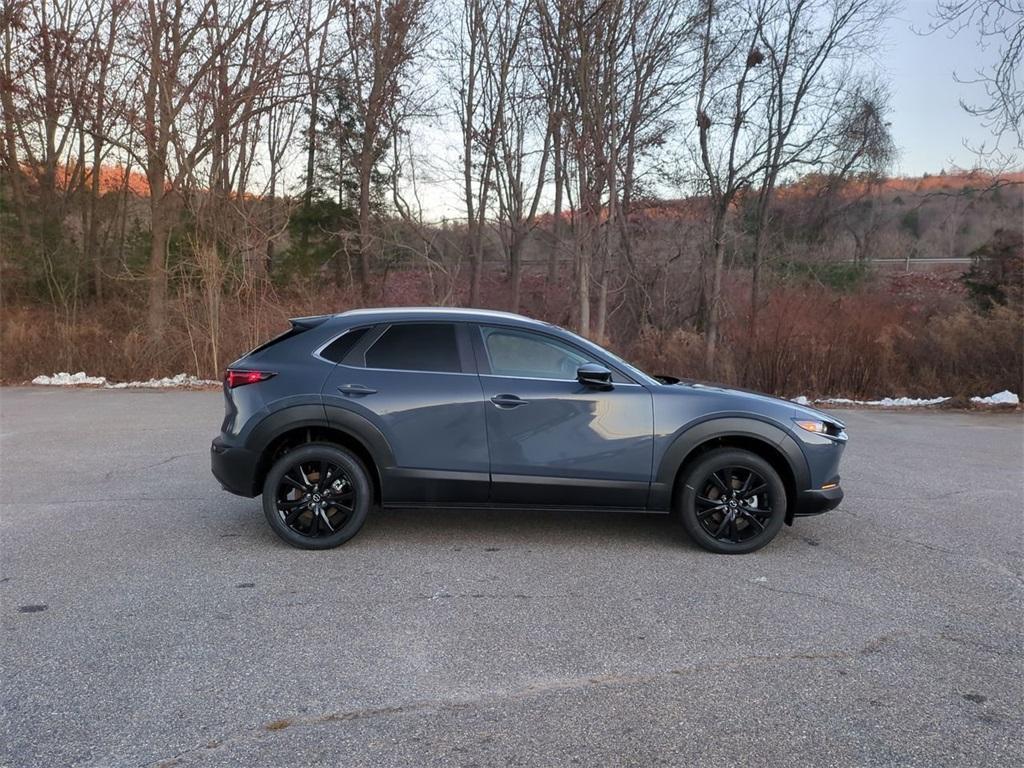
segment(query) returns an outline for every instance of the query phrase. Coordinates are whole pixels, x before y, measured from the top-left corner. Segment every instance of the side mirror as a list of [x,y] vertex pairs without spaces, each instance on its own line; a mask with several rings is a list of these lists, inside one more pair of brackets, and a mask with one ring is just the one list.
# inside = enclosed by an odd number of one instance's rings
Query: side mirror
[[577,374],[577,380],[582,384],[586,386],[604,390],[608,390],[612,389],[612,372],[607,368],[601,365],[594,363],[587,363],[578,367]]

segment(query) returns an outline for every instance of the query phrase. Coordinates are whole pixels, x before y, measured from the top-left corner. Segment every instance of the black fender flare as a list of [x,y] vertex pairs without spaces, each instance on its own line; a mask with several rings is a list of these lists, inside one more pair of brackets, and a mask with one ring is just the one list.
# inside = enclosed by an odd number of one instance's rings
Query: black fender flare
[[[794,482],[794,492],[798,493],[809,486],[810,476],[805,456],[794,438],[777,425],[754,418],[730,416],[712,417],[684,428],[663,454],[652,484],[649,506],[653,509],[671,509],[672,494],[677,474],[689,456],[701,445],[713,439],[725,437],[738,437],[758,440],[774,447],[787,463]],[[794,497],[787,513],[789,517],[796,502]]]
[[319,404],[306,403],[288,406],[270,414],[257,424],[246,442],[252,451],[261,456],[261,462],[265,460],[264,454],[268,447],[280,436],[299,428],[314,427],[334,429],[345,433],[361,444],[377,466],[379,472],[394,465],[394,457],[390,445],[379,429],[363,416],[344,408]]
[[371,422],[363,416],[355,412],[339,406],[326,405],[324,409],[328,427],[342,431],[350,435],[361,443],[367,451],[381,473],[395,465],[394,453],[384,434]]

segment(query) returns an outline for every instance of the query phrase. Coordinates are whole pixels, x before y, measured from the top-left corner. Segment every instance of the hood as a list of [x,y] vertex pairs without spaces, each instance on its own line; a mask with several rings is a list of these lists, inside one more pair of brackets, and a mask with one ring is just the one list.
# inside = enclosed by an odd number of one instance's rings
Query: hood
[[832,414],[787,400],[751,390],[710,384],[693,380],[681,380],[670,377],[657,377],[663,380],[668,380],[665,385],[667,389],[678,387],[684,389],[694,390],[726,397],[736,400],[738,406],[748,408],[758,403],[770,410],[785,409],[795,418],[801,417],[818,420],[826,420],[844,429],[846,425]]

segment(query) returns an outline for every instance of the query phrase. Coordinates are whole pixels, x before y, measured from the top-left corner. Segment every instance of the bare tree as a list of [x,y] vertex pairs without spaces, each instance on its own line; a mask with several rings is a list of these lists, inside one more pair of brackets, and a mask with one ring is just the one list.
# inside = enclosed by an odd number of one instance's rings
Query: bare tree
[[681,67],[695,16],[678,0],[607,0],[595,3],[584,0],[565,0],[553,6],[537,0],[541,45],[548,72],[543,79],[544,86],[560,85],[560,96],[547,95],[548,107],[557,109],[550,131],[555,148],[556,224],[560,221],[558,186],[563,175],[573,183],[565,188],[571,207],[576,261],[575,268],[578,327],[583,334],[591,333],[592,288],[596,287],[597,299],[596,335],[606,336],[611,276],[618,272],[618,258],[628,250],[628,232],[624,225],[637,178],[637,159],[664,140],[669,125],[668,116],[683,101],[690,78]]
[[[135,8],[134,44],[137,48],[137,74],[142,103],[137,115],[141,147],[135,150],[142,162],[148,182],[151,237],[149,264],[148,328],[154,340],[162,337],[167,322],[167,253],[171,230],[181,210],[181,194],[194,185],[196,170],[214,151],[214,136],[231,128],[238,116],[228,119],[229,125],[213,130],[211,82],[217,82],[217,71],[223,71],[225,58],[258,34],[269,8],[281,6],[276,0],[204,0],[196,5],[179,0],[147,0]],[[232,66],[227,85],[221,77],[221,87],[228,89],[219,97],[232,100],[240,94],[247,66]],[[218,112],[232,114],[232,109],[221,106]]]
[[470,307],[480,303],[486,218],[493,185],[495,151],[494,146],[497,122],[485,103],[487,84],[485,65],[485,51],[489,48],[492,32],[489,23],[495,5],[489,0],[468,0],[461,8],[454,38],[447,43],[453,66],[451,88],[454,111],[459,124],[461,137],[461,190],[466,216],[467,249],[470,262]]
[[712,375],[715,369],[721,310],[721,290],[725,255],[726,221],[736,197],[762,171],[766,144],[765,127],[752,121],[750,116],[767,96],[768,84],[762,65],[765,55],[758,47],[766,19],[762,7],[746,8],[740,2],[721,6],[714,0],[706,0],[700,50],[699,80],[696,109],[700,165],[710,204],[710,233],[702,268],[702,323],[705,340],[705,370]]
[[534,67],[529,66],[536,49],[533,35],[533,3],[504,2],[496,4],[491,25],[492,33],[485,53],[488,102],[493,120],[492,162],[495,172],[498,232],[505,252],[511,289],[509,307],[514,313],[520,309],[523,249],[536,220],[539,204],[544,190],[551,145],[551,123],[544,115],[544,102]]
[[751,330],[755,337],[760,304],[765,238],[777,185],[785,174],[818,171],[830,158],[829,132],[846,128],[836,123],[846,120],[842,110],[844,93],[849,87],[852,62],[877,33],[892,9],[887,0],[756,0],[754,15],[762,20],[757,44],[763,52],[769,91],[763,103],[766,142],[764,163],[756,184],[753,224],[751,300]]
[[103,171],[106,162],[116,144],[105,138],[112,135],[119,144],[130,140],[123,127],[126,105],[124,71],[117,64],[115,58],[119,53],[119,38],[127,12],[127,6],[114,0],[99,0],[85,5],[90,27],[83,69],[79,75],[84,83],[88,83],[88,94],[77,116],[81,137],[83,161],[86,146],[91,143],[89,178],[89,192],[82,204],[83,244],[85,261],[92,264],[94,293],[102,301],[105,272],[104,258],[101,250],[100,235],[102,223],[98,207],[102,193]]
[[992,67],[976,68],[971,74],[955,73],[958,82],[982,84],[988,101],[973,103],[961,102],[965,110],[981,119],[997,138],[996,149],[1000,137],[1009,134],[1015,140],[1018,149],[1024,149],[1024,82],[1021,74],[1024,70],[1024,2],[1020,0],[938,0],[930,32],[944,30],[957,34],[966,29],[973,29],[981,48],[995,47],[997,61]]
[[[64,240],[64,224],[68,202],[86,180],[80,118],[87,96],[87,82],[82,79],[88,47],[88,15],[80,4],[46,1],[24,3],[8,0],[4,8],[4,70],[1,94],[5,121],[5,163],[10,173],[19,218],[23,223],[35,218],[45,258],[51,258]],[[30,210],[22,180],[27,171],[36,190],[37,202]]]
[[812,212],[804,226],[805,237],[812,241],[823,242],[833,222],[846,221],[846,228],[856,242],[855,258],[870,250],[871,229],[866,229],[863,234],[850,230],[848,214],[856,209],[866,207],[897,154],[887,118],[891,110],[889,91],[885,83],[873,78],[852,82],[842,94],[832,126],[824,139],[826,158],[820,169],[820,184],[812,203]]
[[308,92],[300,85],[283,79],[271,85],[267,97],[271,101],[270,106],[265,112],[265,124],[264,133],[266,145],[267,179],[267,227],[269,234],[266,245],[266,272],[273,270],[276,254],[276,244],[281,230],[287,226],[288,215],[280,216],[282,209],[287,213],[287,201],[278,191],[284,191],[284,169],[293,138],[298,130],[300,115],[304,105],[303,96]]
[[410,98],[408,78],[412,75],[411,65],[422,51],[427,33],[427,0],[344,0],[343,10],[347,37],[346,62],[351,85],[352,100],[358,120],[361,137],[358,148],[351,160],[358,180],[359,278],[364,288],[368,285],[373,254],[379,245],[374,236],[372,214],[374,174],[401,127],[399,118],[403,113],[403,100]]
[[674,0],[648,0],[630,4],[627,9],[629,21],[626,32],[624,53],[620,66],[617,129],[615,155],[616,167],[608,203],[607,255],[599,282],[596,336],[607,339],[610,286],[616,257],[624,260],[625,273],[621,281],[624,285],[636,282],[637,270],[633,252],[631,217],[634,200],[641,186],[644,161],[664,148],[669,142],[675,128],[675,119],[682,104],[693,95],[694,76],[690,56],[700,18],[695,8]]
[[329,73],[336,68],[336,61],[343,54],[335,49],[340,32],[336,23],[341,17],[341,3],[337,0],[304,0],[295,6],[293,13],[295,23],[301,31],[301,48],[305,83],[304,92],[308,96],[307,113],[305,178],[302,200],[304,210],[308,213],[311,206],[315,187],[316,159],[318,144],[317,128],[320,115],[320,98]]

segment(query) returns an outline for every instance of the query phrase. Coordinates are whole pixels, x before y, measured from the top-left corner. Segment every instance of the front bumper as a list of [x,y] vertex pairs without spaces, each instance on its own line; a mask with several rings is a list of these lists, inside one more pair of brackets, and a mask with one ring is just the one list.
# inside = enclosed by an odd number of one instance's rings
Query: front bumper
[[211,469],[213,474],[223,488],[231,493],[250,498],[256,496],[260,491],[256,486],[257,469],[259,456],[252,451],[228,445],[218,436],[211,444]]
[[799,493],[793,516],[807,516],[820,514],[834,509],[842,502],[844,495],[843,490],[838,485],[828,489],[815,489],[805,490]]

